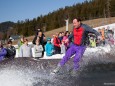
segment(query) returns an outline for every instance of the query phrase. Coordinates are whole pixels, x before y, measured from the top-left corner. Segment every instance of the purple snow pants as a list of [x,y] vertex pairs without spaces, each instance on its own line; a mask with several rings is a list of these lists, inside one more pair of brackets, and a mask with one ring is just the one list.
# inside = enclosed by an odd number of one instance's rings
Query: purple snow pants
[[78,62],[79,62],[85,51],[86,47],[87,46],[78,46],[74,44],[67,50],[67,51],[65,55],[61,61],[60,61],[59,65],[63,66],[71,57],[71,56],[75,54],[74,61],[73,60],[74,64],[74,70],[78,70],[79,66]]

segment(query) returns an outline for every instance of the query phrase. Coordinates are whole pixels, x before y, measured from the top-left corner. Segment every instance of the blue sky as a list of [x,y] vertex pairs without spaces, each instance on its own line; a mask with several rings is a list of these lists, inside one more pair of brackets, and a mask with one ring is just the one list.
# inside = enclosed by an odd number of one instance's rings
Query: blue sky
[[71,6],[76,3],[86,1],[84,0],[0,0],[0,22],[10,21],[17,22],[19,20],[31,19],[36,18],[41,15],[44,15],[50,13],[48,12],[53,12],[53,11],[66,6]]

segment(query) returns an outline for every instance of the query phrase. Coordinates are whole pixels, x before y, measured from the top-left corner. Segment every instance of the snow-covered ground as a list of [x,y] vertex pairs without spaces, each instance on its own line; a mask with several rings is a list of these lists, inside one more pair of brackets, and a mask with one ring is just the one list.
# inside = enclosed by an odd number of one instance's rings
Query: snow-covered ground
[[[86,50],[84,54],[84,56],[87,55],[89,55],[93,53],[100,53],[101,50],[103,53],[109,53],[110,51],[110,46],[108,44],[106,47],[102,47],[90,48],[86,48]],[[46,56],[46,53],[43,58],[40,59],[59,59],[63,58],[64,54],[59,54],[53,55],[49,57]]]
[[[110,46],[108,45],[104,47],[88,48],[87,48],[84,54],[85,55],[90,55],[92,53],[98,52],[102,51],[106,53],[109,52],[110,52]],[[63,54],[59,54],[53,55],[49,57],[46,56],[46,54],[43,55],[45,56],[41,59],[60,59],[65,55]],[[94,28],[96,30],[100,29],[98,28],[104,28],[102,27],[107,28],[109,26],[110,29],[114,29],[115,32],[115,23],[107,25]],[[16,48],[16,57],[18,57],[18,48],[17,50],[18,46],[19,45],[14,45]],[[33,48],[32,49],[33,58],[35,56]],[[32,45],[32,42],[29,42],[29,45]]]
[[114,29],[115,31],[115,23],[111,24],[102,26],[96,27],[93,29],[98,30],[100,27],[100,29],[105,28],[105,30],[108,26],[110,30],[111,29]]
[[[90,48],[86,48],[86,50],[84,54],[85,55],[90,55],[91,53],[100,52],[98,51],[103,51],[105,53],[109,53],[110,49],[110,46],[108,44],[106,47],[102,47]],[[46,53],[44,53],[44,57],[41,59],[60,59],[65,55],[63,54],[58,54],[50,56],[51,57],[46,56]],[[18,57],[18,49],[16,49],[16,57]],[[33,58],[35,56],[33,48],[32,47]]]

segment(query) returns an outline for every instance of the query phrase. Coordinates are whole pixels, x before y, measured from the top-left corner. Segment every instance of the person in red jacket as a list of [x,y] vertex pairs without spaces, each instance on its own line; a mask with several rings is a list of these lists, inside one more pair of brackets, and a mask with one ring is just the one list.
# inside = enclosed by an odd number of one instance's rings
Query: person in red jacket
[[71,34],[67,40],[64,40],[67,42],[69,39],[73,38],[73,43],[69,49],[67,51],[65,55],[61,61],[59,63],[57,67],[53,72],[54,73],[58,73],[62,66],[66,65],[65,64],[71,57],[72,56],[75,54],[74,59],[73,63],[74,62],[73,74],[76,74],[76,70],[77,71],[79,67],[79,63],[78,63],[82,57],[86,49],[86,41],[88,40],[86,40],[88,36],[88,33],[93,33],[98,37],[100,34],[98,32],[87,25],[81,23],[81,19],[79,18],[77,18],[73,20],[73,33]]
[[61,43],[58,37],[55,35],[53,40],[54,48],[54,52],[55,50],[54,54],[60,54],[61,52],[60,43],[61,45]]

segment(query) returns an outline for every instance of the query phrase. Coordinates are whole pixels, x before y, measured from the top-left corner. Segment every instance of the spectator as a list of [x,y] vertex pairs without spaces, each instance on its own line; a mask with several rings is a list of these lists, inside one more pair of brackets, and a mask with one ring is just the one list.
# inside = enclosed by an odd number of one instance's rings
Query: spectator
[[1,62],[4,58],[5,59],[7,52],[5,48],[3,46],[2,42],[0,40],[0,60]]
[[61,54],[65,54],[66,52],[66,47],[64,43],[64,42],[63,40],[61,46],[60,44],[61,50]]
[[102,28],[101,30],[102,40],[102,44],[105,45],[105,28]]
[[32,57],[32,50],[30,46],[28,44],[28,39],[24,39],[24,44],[21,46],[19,52],[20,50],[19,55],[19,57]]
[[40,31],[42,31],[39,27],[36,31],[36,35],[34,36],[37,36]]
[[26,37],[22,36],[21,36],[20,40],[18,42],[18,52],[22,44],[23,46],[24,43],[24,38]]
[[7,54],[6,57],[10,59],[13,59],[14,58],[16,54],[16,50],[14,46],[12,46],[12,41],[10,41],[12,40],[8,41],[7,45],[8,43],[8,45],[6,49],[7,50]]
[[[70,38],[69,41],[69,46],[70,48],[73,43],[73,38]],[[71,30],[69,35],[73,34]]]
[[92,48],[96,47],[96,39],[93,37],[92,37],[88,40],[90,40],[90,45]]
[[45,46],[46,56],[52,56],[54,52],[54,47],[52,43],[51,42],[51,38],[48,38],[47,40],[47,44]]
[[36,44],[36,40],[39,39],[41,45],[44,45],[46,39],[45,36],[42,31],[39,31],[37,35],[38,36],[35,36],[33,40],[33,44]]
[[114,33],[110,28],[109,26],[109,30],[107,27],[107,36],[106,40],[107,44],[111,45],[110,46],[114,44],[114,36],[113,38]]
[[60,43],[61,45],[60,41],[56,35],[55,34],[53,42],[54,44],[54,49],[55,53],[54,51],[55,54],[60,54],[61,51],[60,47]]
[[61,32],[63,38],[64,34],[65,36],[64,32]]
[[102,31],[99,27],[98,31],[101,36],[101,39],[97,39],[97,46],[102,46],[103,44],[102,35],[105,36],[103,34],[105,33],[102,33]]
[[108,44],[108,28],[109,28],[108,26],[105,30],[105,44]]
[[44,55],[44,51],[45,51],[44,47],[46,43],[46,38],[42,31],[39,31],[37,37],[36,35],[33,41],[33,44],[36,44],[36,40],[39,39],[40,44],[42,45],[43,49],[42,56],[43,54],[42,58]]
[[108,41],[109,45],[114,45],[114,38],[112,33],[110,34],[108,34]]
[[35,58],[41,58],[42,56],[43,48],[39,41],[39,40],[40,39],[36,40],[36,45],[34,45],[34,48]]
[[66,47],[67,50],[69,47],[69,41],[67,42],[64,41],[67,40],[69,36],[69,32],[67,31],[66,30],[64,37],[63,35],[63,40],[64,44]]
[[105,39],[106,39],[109,37],[107,36],[108,32],[108,28],[106,28],[105,31],[104,35],[105,33]]
[[51,43],[54,45],[53,41],[55,36],[54,34],[51,39]]
[[63,38],[62,33],[63,32],[59,32],[59,36],[58,37],[60,41],[61,42]]

